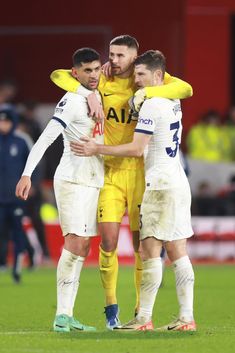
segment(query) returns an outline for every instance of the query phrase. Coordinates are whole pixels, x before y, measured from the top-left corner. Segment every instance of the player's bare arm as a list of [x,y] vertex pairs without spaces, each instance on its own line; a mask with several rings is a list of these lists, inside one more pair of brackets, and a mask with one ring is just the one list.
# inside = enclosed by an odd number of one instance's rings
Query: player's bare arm
[[87,101],[89,109],[89,116],[94,117],[99,121],[101,121],[105,117],[102,106],[95,93],[86,89],[81,84],[74,76],[71,70],[58,69],[58,70],[53,71],[50,76],[50,78],[57,86],[66,90],[67,91],[79,94],[87,98]]
[[97,121],[99,122],[103,121],[105,117],[102,105],[98,99],[96,94],[93,92],[87,96],[87,101],[89,109],[89,116],[93,118]]
[[19,198],[23,200],[27,200],[31,186],[31,180],[29,176],[22,176],[16,186],[15,195]]
[[106,145],[98,144],[92,139],[84,137],[80,139],[84,142],[75,141],[77,142],[71,142],[71,149],[75,155],[82,156],[90,156],[99,154],[104,155],[120,156],[137,157],[141,157],[147,144],[150,142],[151,136],[147,134],[141,133],[135,133],[133,139],[131,143],[115,146]]

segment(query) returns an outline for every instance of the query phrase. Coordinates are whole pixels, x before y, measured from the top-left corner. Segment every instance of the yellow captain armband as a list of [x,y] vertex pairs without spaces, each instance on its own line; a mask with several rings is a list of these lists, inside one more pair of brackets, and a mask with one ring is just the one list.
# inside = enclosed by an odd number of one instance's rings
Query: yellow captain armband
[[164,81],[164,85],[160,86],[145,87],[146,98],[159,97],[171,99],[182,99],[191,97],[193,94],[193,90],[191,85],[184,81],[176,77],[171,76],[167,73],[165,73]]
[[80,85],[80,81],[79,83],[72,75],[71,70],[59,69],[57,69],[51,73],[50,78],[56,85],[66,91],[76,93]]

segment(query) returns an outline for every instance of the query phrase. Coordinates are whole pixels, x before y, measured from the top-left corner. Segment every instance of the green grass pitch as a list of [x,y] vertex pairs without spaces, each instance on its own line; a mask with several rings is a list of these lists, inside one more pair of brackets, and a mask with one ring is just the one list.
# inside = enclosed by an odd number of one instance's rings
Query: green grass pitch
[[[196,333],[180,332],[159,333],[153,332],[110,332],[105,329],[103,309],[104,303],[98,268],[83,268],[75,312],[80,321],[97,327],[98,331],[93,333],[53,333],[52,328],[56,304],[55,269],[38,269],[32,272],[24,271],[22,285],[13,284],[9,273],[0,273],[0,353],[68,353],[72,352],[83,353],[188,353],[224,353],[235,352],[235,266],[219,266],[194,266],[196,279],[195,286],[195,318],[199,329]],[[154,319],[155,326],[167,324],[178,311],[174,283],[174,276],[171,268],[167,266],[164,276],[164,285],[160,290],[155,304]],[[120,317],[122,322],[126,322],[133,317],[134,305],[133,267],[121,267],[119,272],[118,295],[121,310]]]

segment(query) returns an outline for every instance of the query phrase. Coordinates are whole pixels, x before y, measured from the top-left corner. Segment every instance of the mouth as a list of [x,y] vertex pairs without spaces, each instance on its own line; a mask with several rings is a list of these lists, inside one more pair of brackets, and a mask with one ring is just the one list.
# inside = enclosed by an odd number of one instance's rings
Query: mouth
[[111,66],[112,70],[116,70],[121,68],[118,66],[112,66],[114,65]]
[[89,84],[91,87],[96,87],[98,85],[98,81],[94,80],[96,81],[90,81]]

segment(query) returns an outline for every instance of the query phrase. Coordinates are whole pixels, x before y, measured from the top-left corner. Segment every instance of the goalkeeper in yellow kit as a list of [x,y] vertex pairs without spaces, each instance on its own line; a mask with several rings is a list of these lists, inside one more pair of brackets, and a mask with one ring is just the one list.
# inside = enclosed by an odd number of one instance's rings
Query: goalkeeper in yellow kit
[[[143,163],[143,158],[105,156],[105,182],[100,194],[98,210],[98,218],[101,240],[99,257],[100,273],[106,300],[105,312],[106,316],[106,327],[112,330],[120,327],[119,312],[116,295],[116,288],[118,272],[117,246],[121,221],[127,208],[129,218],[130,228],[133,234],[133,244],[135,256],[135,273],[136,301],[135,312],[138,312],[140,286],[142,270],[142,263],[139,253],[139,211],[145,187]],[[139,46],[136,39],[128,35],[122,35],[114,38],[110,43],[109,58],[112,74],[112,78],[101,75],[98,88],[103,98],[103,107],[105,115],[104,133],[106,145],[117,145],[131,142],[137,121],[130,113],[128,101],[136,91],[133,74],[133,63],[137,55]],[[137,92],[136,101],[137,106],[140,94],[143,98],[150,98],[155,96],[173,99],[182,99],[192,96],[192,87],[187,83],[179,79],[166,74],[163,86],[147,87]],[[64,89],[86,95],[85,91],[76,79],[72,77],[70,70],[56,70],[51,75],[51,80]]]

